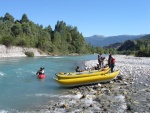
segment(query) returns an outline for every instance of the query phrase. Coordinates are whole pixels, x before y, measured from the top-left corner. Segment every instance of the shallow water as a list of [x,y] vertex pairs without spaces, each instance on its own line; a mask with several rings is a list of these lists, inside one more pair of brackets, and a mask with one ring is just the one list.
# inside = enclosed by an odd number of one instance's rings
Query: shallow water
[[[51,99],[49,98],[53,98],[61,93],[65,92],[67,89],[64,88],[59,86],[53,79],[54,78],[56,73],[61,72],[67,72],[74,71],[77,65],[79,65],[83,70],[83,66],[84,67],[82,62],[89,60],[93,60],[97,59],[97,55],[95,54],[96,55],[76,56],[70,56],[50,57],[44,57],[24,58],[1,58],[0,61],[0,113],[3,112],[3,113],[8,112],[23,112],[30,111],[35,109],[49,100]],[[43,80],[39,80],[35,75],[38,70],[40,67],[44,67],[45,69],[46,78]]]

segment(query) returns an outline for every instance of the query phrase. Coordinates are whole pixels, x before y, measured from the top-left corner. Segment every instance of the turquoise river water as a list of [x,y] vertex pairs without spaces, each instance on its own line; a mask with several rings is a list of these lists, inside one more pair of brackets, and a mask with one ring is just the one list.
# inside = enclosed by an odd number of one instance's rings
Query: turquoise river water
[[[0,58],[0,113],[11,112],[24,112],[36,109],[39,106],[43,104],[49,100],[50,99],[50,95],[53,95],[64,92],[68,89],[66,89],[58,85],[53,79],[54,78],[56,73],[61,72],[67,72],[74,71],[77,65],[78,65],[82,68],[83,68],[83,64],[82,62],[89,60],[96,60],[98,55],[94,54],[96,55],[75,56],[59,56],[53,57],[55,56],[42,57],[38,57],[30,58],[26,57],[12,58]],[[40,67],[44,67],[45,69],[46,78],[43,80],[39,80],[35,75],[35,74],[39,69]]]

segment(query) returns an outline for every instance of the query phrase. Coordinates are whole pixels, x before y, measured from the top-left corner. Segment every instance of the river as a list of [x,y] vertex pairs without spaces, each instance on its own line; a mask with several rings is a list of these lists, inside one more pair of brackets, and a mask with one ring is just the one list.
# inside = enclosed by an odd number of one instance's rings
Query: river
[[[92,54],[94,55],[71,56],[55,56],[35,57],[31,58],[29,57],[9,58],[0,58],[0,113],[11,112],[25,112],[30,111],[35,109],[39,106],[47,102],[49,99],[55,97],[53,96],[64,92],[68,89],[66,89],[58,85],[53,79],[54,78],[56,73],[61,72],[67,72],[74,71],[77,65],[79,65],[82,70],[84,66],[83,63],[84,61],[97,59],[97,54]],[[43,80],[39,80],[35,75],[37,71],[38,71],[40,67],[44,67],[45,69],[46,78]]]

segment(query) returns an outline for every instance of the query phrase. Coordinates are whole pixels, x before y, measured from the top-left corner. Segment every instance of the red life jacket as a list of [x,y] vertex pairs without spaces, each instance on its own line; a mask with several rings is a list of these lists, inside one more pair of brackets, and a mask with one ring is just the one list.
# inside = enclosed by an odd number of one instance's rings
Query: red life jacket
[[112,57],[111,62],[111,63],[115,63],[115,58]]

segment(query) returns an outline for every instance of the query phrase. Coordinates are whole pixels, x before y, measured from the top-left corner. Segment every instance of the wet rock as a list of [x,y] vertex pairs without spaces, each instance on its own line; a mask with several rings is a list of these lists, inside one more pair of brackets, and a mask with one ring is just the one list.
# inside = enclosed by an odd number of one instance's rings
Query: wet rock
[[93,107],[95,105],[91,104],[90,105],[89,107]]
[[123,82],[124,85],[128,85],[128,83],[127,82]]
[[144,86],[150,86],[148,84],[144,84]]
[[101,87],[102,86],[99,82],[98,85],[98,87]]
[[67,108],[67,104],[63,103],[65,104],[62,104],[61,108]]
[[123,80],[123,76],[117,76],[117,78],[115,79],[119,80]]
[[67,113],[67,112],[70,113],[74,110],[72,108],[68,108],[64,111]]
[[132,111],[132,105],[131,104],[127,104],[127,111]]
[[80,99],[86,98],[86,97],[85,93],[84,95],[82,95]]

